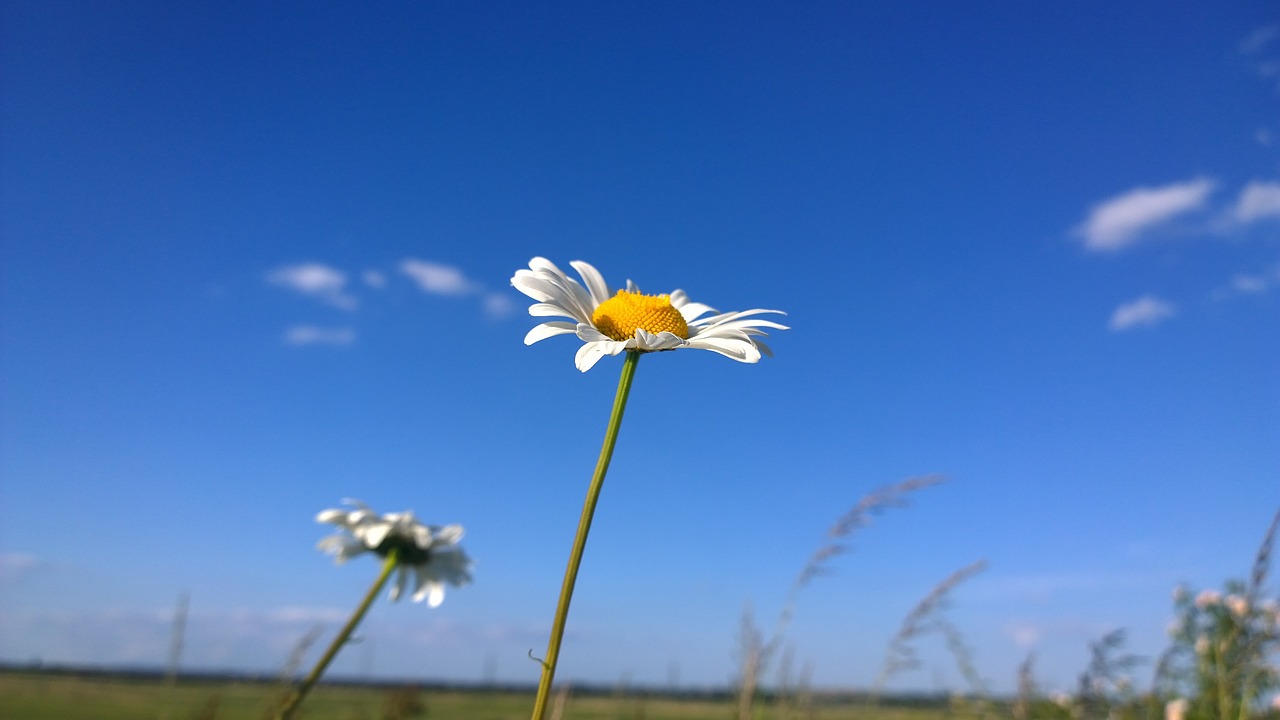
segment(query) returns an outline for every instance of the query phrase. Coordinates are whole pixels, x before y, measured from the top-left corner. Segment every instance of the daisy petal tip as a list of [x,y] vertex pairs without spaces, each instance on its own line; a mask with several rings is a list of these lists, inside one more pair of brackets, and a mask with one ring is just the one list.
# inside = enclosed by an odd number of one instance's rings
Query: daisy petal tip
[[345,511],[334,509],[328,509],[318,513],[315,517],[315,521],[318,523],[332,523],[338,518],[346,515]]

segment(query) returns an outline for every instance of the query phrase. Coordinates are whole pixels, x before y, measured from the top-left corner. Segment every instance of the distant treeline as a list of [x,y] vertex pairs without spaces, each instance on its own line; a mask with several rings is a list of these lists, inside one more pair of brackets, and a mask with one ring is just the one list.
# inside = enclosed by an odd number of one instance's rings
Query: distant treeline
[[[163,668],[147,666],[109,666],[0,661],[0,673],[102,679],[123,682],[162,683],[167,675]],[[535,683],[471,682],[445,681],[408,678],[354,678],[335,675],[325,677],[324,684],[329,686],[387,689],[410,686],[426,691],[523,695],[532,695],[536,690]],[[713,701],[734,699],[737,693],[734,688],[678,688],[655,686],[570,682],[573,694],[582,697],[605,697],[623,695],[630,697],[662,697]],[[181,671],[178,678],[184,683],[224,684],[228,683],[271,684],[280,682],[279,676],[264,672],[194,669]],[[902,693],[891,695],[880,695],[875,701],[881,706],[932,708],[947,706],[949,696],[942,693]],[[864,691],[816,690],[810,692],[815,705],[842,705],[866,702],[871,696]],[[759,696],[766,701],[773,699],[773,692],[765,690]]]

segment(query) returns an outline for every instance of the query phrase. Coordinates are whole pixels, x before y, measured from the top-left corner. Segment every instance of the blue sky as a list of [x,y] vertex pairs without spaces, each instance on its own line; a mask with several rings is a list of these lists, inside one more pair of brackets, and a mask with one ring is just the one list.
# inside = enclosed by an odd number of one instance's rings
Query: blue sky
[[[1174,584],[1208,587],[1245,574],[1280,500],[1280,30],[1272,3],[922,3],[376,4],[3,3],[0,21],[2,303],[0,307],[0,659],[163,664],[177,598],[191,594],[186,667],[276,670],[315,622],[334,630],[377,571],[372,560],[336,567],[313,546],[326,533],[313,516],[347,497],[465,527],[476,580],[437,608],[379,603],[364,628],[368,643],[338,659],[334,673],[535,682],[563,568],[622,362],[614,358],[579,374],[573,337],[521,344],[534,319],[508,279],[533,256],[593,262],[616,287],[630,277],[650,292],[678,289],[720,309],[781,308],[791,329],[770,336],[777,357],[746,366],[706,352],[643,357],[579,584],[559,676],[566,680],[717,685],[733,675],[735,634],[745,604],[770,627],[794,578],[834,520],[873,488],[929,472],[949,477],[854,536],[852,550],[800,594],[786,641],[819,685],[868,685],[903,617],[940,579],[982,557],[990,567],[955,590],[951,612],[991,686],[1007,690],[1028,651],[1044,688],[1069,689],[1087,661],[1086,642],[1122,626],[1141,655],[1163,650]],[[902,688],[958,687],[960,678],[938,638],[923,640],[924,667],[894,681]]]

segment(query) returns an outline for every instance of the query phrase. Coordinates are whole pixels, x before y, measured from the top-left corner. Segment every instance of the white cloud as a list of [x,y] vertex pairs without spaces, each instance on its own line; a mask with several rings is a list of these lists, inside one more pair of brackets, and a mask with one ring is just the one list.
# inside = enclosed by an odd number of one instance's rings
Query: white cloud
[[497,293],[487,293],[484,298],[483,304],[485,313],[490,317],[495,318],[500,318],[509,316],[514,310],[514,304],[508,295]]
[[448,296],[460,296],[475,292],[478,288],[457,268],[450,266],[412,258],[408,258],[401,263],[400,270],[415,281],[423,292]]
[[381,289],[386,286],[386,278],[381,272],[374,270],[365,270],[362,274],[362,278],[366,285],[373,288]]
[[[165,666],[172,641],[174,611],[170,606],[151,609],[98,609],[74,611],[14,608],[0,614],[0,637],[4,638],[3,656],[5,660],[36,661],[51,665],[65,664]],[[283,663],[321,624],[325,634],[318,637],[324,642],[350,614],[350,608],[286,607],[248,609],[210,608],[197,598],[187,621],[181,662],[183,669],[258,672],[274,677]],[[439,616],[429,617],[411,604],[400,609],[402,618],[394,623],[366,622],[359,631],[361,637],[377,645],[377,665],[361,660],[361,652],[343,651],[337,658],[333,669],[338,675],[371,672],[376,678],[401,677],[412,662],[423,676],[458,677],[458,653],[423,653],[422,645],[431,637],[444,639],[428,647],[492,648],[502,655],[521,658],[537,634],[532,630],[516,638],[491,640],[469,625],[451,625]],[[465,660],[468,667],[479,667],[482,654],[472,653]],[[309,657],[320,651],[313,645]]]
[[1133,301],[1121,305],[1115,309],[1110,319],[1109,326],[1112,331],[1119,332],[1143,325],[1153,325],[1175,315],[1175,305],[1150,295],[1146,295]]
[[1025,621],[1015,620],[1006,623],[1003,629],[1006,635],[1010,637],[1019,648],[1031,648],[1041,639],[1043,632],[1038,625]]
[[1269,25],[1257,29],[1242,41],[1239,46],[1239,51],[1243,54],[1254,54],[1259,52],[1268,44],[1280,37],[1280,25]]
[[35,570],[41,563],[35,555],[19,552],[0,553],[0,579],[8,582],[15,581]]
[[[1265,81],[1271,82],[1280,76],[1280,63],[1270,51],[1275,43],[1280,37],[1280,25],[1269,25],[1257,29],[1242,41],[1239,46],[1239,52],[1253,63],[1257,75]],[[1280,84],[1275,88],[1280,91]]]
[[355,298],[344,293],[347,282],[347,275],[341,271],[320,263],[304,263],[280,268],[266,276],[269,282],[315,298],[340,308],[350,310],[355,308],[358,302]]
[[1273,139],[1271,132],[1265,128],[1261,128],[1257,130],[1256,129],[1254,137],[1257,143],[1265,147],[1269,147],[1272,145]]
[[1088,218],[1079,228],[1087,249],[1095,251],[1117,251],[1138,241],[1143,233],[1175,217],[1202,208],[1215,184],[1205,177],[1155,188],[1139,187],[1093,206]]
[[1232,289],[1243,294],[1256,294],[1264,292],[1268,287],[1269,284],[1266,278],[1250,275],[1240,274],[1233,277],[1231,285]]
[[1280,183],[1252,181],[1242,191],[1236,204],[1233,214],[1236,220],[1246,223],[1269,217],[1280,217]]
[[285,334],[285,342],[292,345],[332,345],[339,346],[350,345],[355,339],[355,331],[350,328],[325,328],[307,325],[290,327]]
[[1216,299],[1228,298],[1234,295],[1259,295],[1267,292],[1274,286],[1280,286],[1280,265],[1277,265],[1269,270],[1255,274],[1240,273],[1233,276],[1227,289],[1219,291]]
[[295,606],[284,606],[268,612],[264,616],[271,621],[285,623],[341,623],[349,617],[350,611],[337,608],[330,608]]

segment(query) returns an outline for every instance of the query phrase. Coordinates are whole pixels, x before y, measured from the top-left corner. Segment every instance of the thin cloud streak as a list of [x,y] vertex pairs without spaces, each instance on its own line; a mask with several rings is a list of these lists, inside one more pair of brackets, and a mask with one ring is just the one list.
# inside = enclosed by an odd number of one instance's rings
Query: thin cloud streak
[[407,258],[401,262],[399,270],[415,282],[421,291],[428,294],[450,297],[459,297],[479,295],[483,311],[488,318],[498,319],[510,316],[514,311],[515,305],[509,295],[499,292],[485,291],[484,285],[469,278],[457,267],[415,258]]
[[1211,299],[1220,301],[1242,296],[1260,296],[1269,292],[1272,287],[1280,286],[1280,265],[1276,265],[1271,269],[1257,273],[1238,273],[1234,275],[1226,286],[1217,290],[1211,295]]
[[286,332],[284,339],[287,344],[300,346],[315,345],[346,346],[352,344],[355,340],[355,331],[350,328],[326,328],[308,325],[290,327]]
[[1264,47],[1280,37],[1280,25],[1269,25],[1257,29],[1244,39],[1239,46],[1239,53],[1247,55],[1254,54],[1260,52]]
[[14,582],[34,571],[41,565],[40,559],[33,554],[21,552],[6,552],[0,554],[0,580],[7,582]]
[[353,310],[358,304],[357,298],[344,293],[347,283],[347,277],[344,272],[323,264],[314,262],[282,267],[267,275],[267,280],[272,284],[284,287],[300,294],[312,297],[326,303],[345,310]]
[[424,293],[448,296],[463,296],[478,291],[478,286],[467,278],[458,268],[415,258],[407,258],[400,265],[401,272],[413,279]]
[[1280,182],[1269,182],[1253,181],[1244,187],[1232,213],[1235,220],[1242,223],[1249,223],[1268,218],[1275,217],[1280,218]]
[[1150,295],[1146,295],[1128,303],[1123,304],[1116,308],[1110,319],[1109,328],[1114,332],[1121,332],[1141,326],[1153,326],[1175,315],[1176,309],[1173,304]]
[[1202,208],[1214,188],[1214,182],[1206,178],[1199,178],[1194,180],[1152,188],[1138,187],[1095,205],[1078,231],[1084,240],[1085,247],[1090,251],[1113,252],[1126,248],[1141,240],[1144,233],[1176,217]]
[[510,316],[514,311],[516,306],[509,295],[495,292],[485,294],[483,305],[486,315],[492,318],[501,318]]

